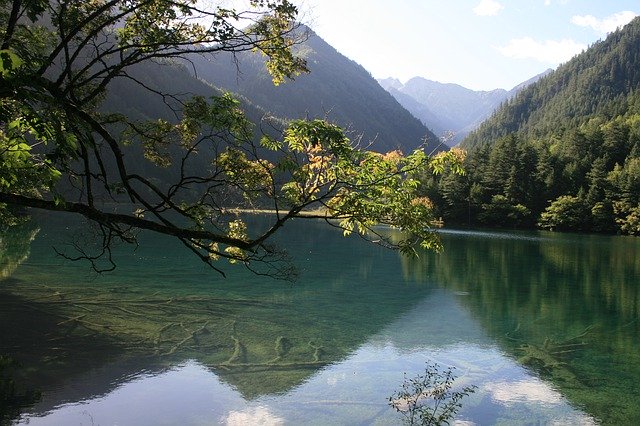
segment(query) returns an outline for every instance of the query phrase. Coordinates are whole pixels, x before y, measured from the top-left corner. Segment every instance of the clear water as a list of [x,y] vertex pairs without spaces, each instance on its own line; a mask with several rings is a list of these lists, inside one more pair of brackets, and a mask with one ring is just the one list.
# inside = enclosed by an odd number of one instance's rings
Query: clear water
[[63,249],[75,238],[92,239],[77,222],[61,216],[46,219],[3,235],[0,250],[0,350],[22,364],[14,373],[19,388],[41,391],[41,399],[13,414],[14,423],[31,425],[286,424],[399,424],[401,416],[388,406],[388,398],[399,389],[404,379],[424,372],[426,361],[456,368],[456,386],[476,385],[478,390],[465,399],[456,419],[458,424],[640,424],[640,330],[639,315],[640,241],[632,238],[562,234],[447,231],[441,233],[446,252],[411,259],[342,235],[322,222],[304,220],[289,224],[276,240],[289,251],[302,276],[293,284],[257,277],[236,266],[225,267],[228,276],[225,280],[194,258],[186,249],[165,238],[146,233],[138,250],[122,247],[116,251],[117,270],[101,275],[90,272],[86,264],[65,262],[51,248]]

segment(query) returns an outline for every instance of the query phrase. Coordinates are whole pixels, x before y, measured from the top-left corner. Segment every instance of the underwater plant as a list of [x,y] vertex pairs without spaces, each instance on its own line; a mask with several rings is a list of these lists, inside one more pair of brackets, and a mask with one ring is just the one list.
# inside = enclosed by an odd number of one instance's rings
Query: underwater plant
[[389,405],[403,415],[405,424],[437,425],[448,424],[455,416],[457,412],[462,406],[461,399],[476,390],[476,385],[466,386],[459,390],[452,390],[455,379],[453,371],[456,367],[449,367],[442,372],[437,363],[427,363],[424,374],[411,378],[407,378],[406,373],[401,389],[389,397]]

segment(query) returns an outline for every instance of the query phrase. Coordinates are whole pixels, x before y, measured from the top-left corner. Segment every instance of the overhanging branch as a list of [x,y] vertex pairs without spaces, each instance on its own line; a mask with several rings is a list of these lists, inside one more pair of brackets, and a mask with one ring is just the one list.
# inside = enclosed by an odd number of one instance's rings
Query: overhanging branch
[[169,226],[139,217],[116,213],[109,213],[81,203],[47,200],[20,195],[0,192],[0,202],[13,205],[51,211],[77,213],[100,224],[120,224],[140,229],[148,230],[171,236],[182,238],[206,240],[240,248],[244,250],[251,251],[255,244],[205,230],[198,230]]

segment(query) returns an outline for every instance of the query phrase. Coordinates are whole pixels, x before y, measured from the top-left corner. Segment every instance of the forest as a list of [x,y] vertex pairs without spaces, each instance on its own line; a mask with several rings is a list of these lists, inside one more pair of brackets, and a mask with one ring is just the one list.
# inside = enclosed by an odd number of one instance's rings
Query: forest
[[515,228],[538,227],[553,230],[605,232],[640,235],[640,96],[637,92],[640,82],[638,43],[640,39],[640,20],[636,18],[632,23],[617,31],[521,92],[497,110],[495,114],[460,144],[469,151],[465,165],[466,176],[455,176],[446,172],[441,176],[424,176],[421,190],[435,202],[446,223]]

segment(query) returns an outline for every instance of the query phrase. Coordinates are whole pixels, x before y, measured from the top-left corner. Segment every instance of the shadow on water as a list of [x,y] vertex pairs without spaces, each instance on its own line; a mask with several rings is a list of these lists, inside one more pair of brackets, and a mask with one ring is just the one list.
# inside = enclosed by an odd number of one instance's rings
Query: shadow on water
[[640,424],[640,389],[637,384],[640,377],[640,241],[632,238],[545,233],[547,232],[496,235],[463,231],[442,234],[446,251],[440,256],[427,255],[420,258],[402,258],[404,275],[418,280],[429,277],[453,292],[493,339],[517,361],[545,379],[552,381],[568,399],[606,424]]
[[[18,388],[28,393],[59,387],[63,381],[72,380],[81,371],[88,370],[122,356],[126,348],[104,335],[78,326],[72,322],[66,322],[64,314],[59,314],[56,301],[36,301],[11,294],[4,287],[0,292],[0,334],[2,338],[0,345],[0,353],[17,363],[13,370],[13,379]],[[17,281],[9,279],[2,282],[3,287],[17,285]],[[19,404],[18,407],[32,404]],[[14,409],[15,414],[20,410]]]
[[53,257],[51,246],[59,243],[58,232],[72,226],[63,219],[48,219],[46,229],[25,255],[18,256],[23,264],[0,282],[1,327],[2,339],[0,351],[19,360],[24,367],[20,379],[29,387],[42,390],[43,399],[30,411],[44,413],[66,402],[87,400],[104,394],[144,372],[159,371],[192,359],[207,367],[249,400],[265,395],[282,394],[298,386],[319,370],[342,360],[382,328],[415,306],[429,289],[401,279],[400,261],[383,250],[368,250],[365,258],[353,263],[354,256],[363,244],[356,238],[343,239],[340,233],[328,231],[323,223],[292,224],[285,243],[303,272],[303,280],[293,285],[260,279],[238,268],[231,270],[230,279],[221,280],[184,250],[168,253],[171,242],[155,235],[143,235],[142,245],[136,252],[124,247],[117,254],[118,267],[115,272],[97,276],[87,272],[87,265],[72,264]]
[[[75,304],[76,296],[70,298],[68,293],[49,288],[46,283],[35,280],[26,280],[14,276],[15,271],[31,257],[31,244],[41,230],[35,221],[30,220],[16,226],[5,228],[0,234],[0,424],[8,423],[19,416],[21,411],[36,404],[48,405],[46,400],[41,402],[41,390],[60,387],[65,382],[72,381],[81,373],[123,357],[127,350],[126,346],[109,334],[96,329],[96,325],[82,319],[87,315],[75,315],[72,308],[87,312],[91,309]],[[109,392],[110,379],[104,383],[104,392]],[[73,400],[74,395],[68,395],[68,400]],[[23,293],[13,291],[20,288]],[[77,298],[83,297],[79,292]]]

